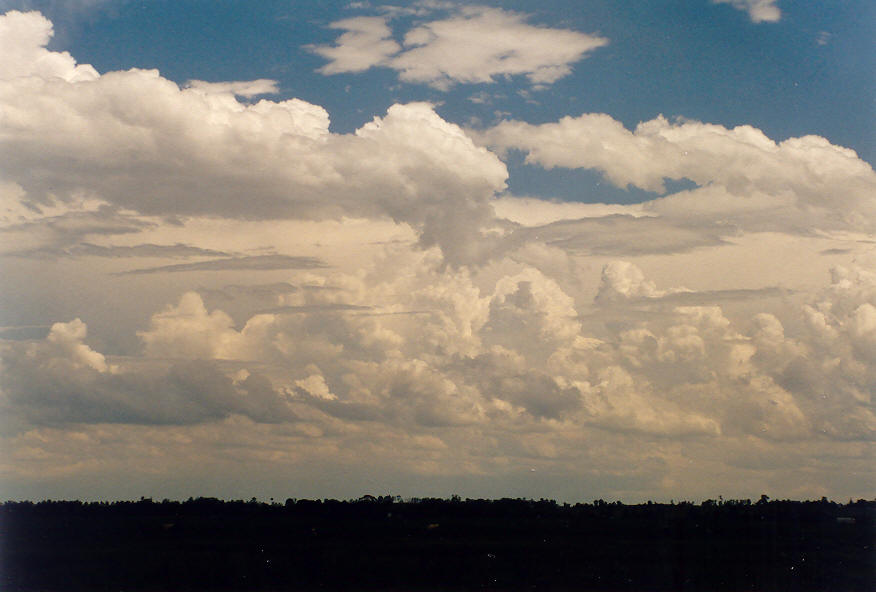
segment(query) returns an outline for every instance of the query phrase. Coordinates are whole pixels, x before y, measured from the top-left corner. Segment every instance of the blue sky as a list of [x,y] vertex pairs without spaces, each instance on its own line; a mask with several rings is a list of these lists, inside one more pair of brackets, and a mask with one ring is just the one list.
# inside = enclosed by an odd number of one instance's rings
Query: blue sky
[[774,0],[465,2],[113,1],[0,0],[0,379],[0,498],[359,497],[362,493],[625,500],[862,497],[876,486],[876,206],[873,3]]

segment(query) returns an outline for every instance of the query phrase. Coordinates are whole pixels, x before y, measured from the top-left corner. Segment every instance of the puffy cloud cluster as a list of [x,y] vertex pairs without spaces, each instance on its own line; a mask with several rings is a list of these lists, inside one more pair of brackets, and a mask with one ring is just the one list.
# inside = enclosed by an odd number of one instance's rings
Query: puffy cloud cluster
[[[716,219],[725,227],[755,231],[774,230],[809,233],[813,228],[873,231],[876,213],[876,172],[851,149],[836,146],[819,136],[792,138],[776,143],[756,128],[747,125],[729,129],[723,126],[683,120],[673,123],[662,117],[641,123],[632,132],[606,114],[585,114],[578,117],[565,117],[556,122],[537,125],[507,120],[482,133],[482,142],[503,150],[519,150],[526,153],[526,162],[544,167],[585,168],[601,171],[609,181],[620,187],[632,186],[659,193],[665,193],[665,179],[693,181],[698,187],[646,203],[644,211],[676,222],[681,228],[714,227]],[[654,222],[640,219],[638,225]]]
[[0,79],[6,80],[23,77],[59,78],[68,82],[92,81],[98,78],[98,72],[90,65],[77,65],[75,59],[67,52],[52,52],[45,48],[54,33],[52,23],[46,19],[34,13],[24,13],[17,11],[11,11],[0,17],[0,51],[5,56],[0,68]]
[[611,302],[642,298],[658,298],[665,295],[666,291],[660,291],[653,282],[646,280],[644,275],[640,269],[631,263],[623,261],[616,261],[608,264],[603,268],[600,286],[596,296],[596,302]]
[[533,85],[547,85],[571,73],[571,65],[585,57],[587,53],[608,43],[607,39],[570,30],[528,25],[525,16],[500,9],[477,6],[464,6],[452,10],[449,18],[426,22],[410,29],[405,33],[402,46],[392,39],[392,32],[385,17],[357,17],[331,23],[333,28],[345,30],[333,46],[315,46],[310,49],[330,61],[319,70],[325,74],[362,71],[374,67],[386,67],[399,71],[399,78],[405,82],[424,83],[445,90],[457,83],[490,83],[500,76],[525,75]]
[[781,20],[781,12],[777,5],[777,0],[712,0],[713,3],[718,4],[723,3],[730,4],[736,9],[747,12],[752,22],[756,23],[767,22],[775,22]]
[[256,374],[247,374],[233,381],[209,355],[202,355],[200,360],[176,361],[163,368],[147,363],[108,364],[105,356],[83,343],[87,333],[85,324],[79,318],[70,322],[54,324],[45,340],[27,344],[15,343],[3,344],[0,396],[6,430],[26,429],[35,425],[64,425],[80,423],[188,424],[219,420],[233,413],[263,422],[294,421],[295,417],[282,394],[273,390],[268,380]]
[[[39,466],[40,449],[66,460],[60,441],[78,439],[126,441],[124,454],[162,449],[160,465],[190,445],[212,459],[232,447],[243,463],[333,462],[355,468],[365,458],[414,475],[509,475],[529,462],[565,483],[573,473],[592,484],[608,479],[653,491],[683,478],[690,458],[697,457],[698,484],[709,471],[818,464],[816,447],[860,467],[876,432],[872,395],[876,388],[876,277],[867,270],[837,268],[823,291],[810,285],[817,271],[771,273],[807,256],[796,248],[836,261],[864,253],[874,230],[876,176],[853,152],[811,135],[775,143],[758,130],[656,118],[629,131],[607,115],[590,114],[537,126],[511,120],[477,134],[441,119],[429,104],[396,105],[352,134],[332,134],[325,109],[302,101],[242,100],[277,91],[273,81],[191,82],[183,89],[154,71],[98,72],[46,47],[52,25],[35,13],[0,16],[0,99],[0,247],[9,276],[34,283],[3,295],[23,309],[21,325],[80,316],[84,321],[56,322],[42,339],[0,342],[0,409],[17,468]],[[317,48],[331,59],[324,72],[361,69],[418,54],[417,67],[397,64],[401,77],[441,85],[518,74],[546,83],[587,52],[541,59],[528,42],[500,57],[489,33],[466,51],[473,59],[450,62],[448,23],[470,33],[483,26],[540,38],[558,31],[527,25],[523,17],[495,9],[443,7],[433,2],[412,7],[427,20],[410,31],[403,47],[391,39],[386,19],[353,19],[336,24],[347,31],[334,48]],[[508,170],[497,156],[470,139],[485,145],[526,152],[531,165],[597,169],[615,184],[664,193],[668,180],[691,180],[696,187],[635,205],[565,203],[501,196]],[[113,294],[132,295],[118,315],[100,310]],[[106,447],[78,443],[73,448],[104,456]],[[56,283],[66,307],[49,308]],[[438,9],[452,11],[447,20],[432,19]],[[834,231],[830,238],[811,238],[819,230]],[[161,446],[167,433],[180,445]]]
[[389,217],[422,230],[424,245],[440,244],[450,259],[460,260],[473,255],[483,226],[493,219],[489,199],[503,187],[508,173],[502,161],[474,144],[459,127],[441,119],[429,104],[396,105],[349,136],[330,133],[328,113],[321,107],[297,99],[240,103],[234,95],[250,96],[275,90],[270,81],[216,83],[193,82],[184,90],[154,70],[128,70],[98,75],[92,68],[75,64],[71,56],[45,50],[52,25],[40,14],[12,12],[0,17],[0,36],[4,49],[4,69],[0,75],[0,109],[5,113],[0,148],[5,155],[0,170],[3,180],[21,187],[32,205],[45,205],[83,195],[146,214],[169,215],[209,215],[242,218],[286,217],[291,218]]
[[[115,368],[84,343],[85,327],[80,321],[55,325],[46,340],[27,345],[7,344],[3,387],[7,405],[32,410],[23,415],[37,422],[53,408],[52,421],[125,421],[136,422],[203,421],[240,413],[258,421],[293,421],[305,416],[323,423],[372,421],[414,431],[443,426],[516,426],[523,431],[595,427],[656,436],[752,437],[783,441],[825,435],[834,438],[868,439],[875,433],[872,407],[876,282],[870,273],[837,270],[830,288],[797,315],[809,329],[789,338],[781,321],[770,313],[754,316],[751,327],[735,326],[718,306],[680,306],[673,302],[680,290],[661,290],[630,262],[612,262],[604,267],[594,306],[609,320],[600,328],[581,323],[580,306],[557,282],[535,268],[506,261],[475,276],[466,269],[446,269],[434,251],[395,256],[396,268],[377,263],[366,273],[333,277],[333,290],[301,290],[290,284],[276,284],[271,293],[280,306],[249,318],[240,329],[223,310],[209,310],[198,293],[185,293],[178,303],[152,316],[150,326],[139,334],[148,363],[167,369],[147,380],[135,359],[121,360]],[[301,271],[303,282],[319,280],[318,271]]]
[[[364,459],[415,475],[503,475],[525,466],[610,480],[642,479],[643,487],[672,489],[673,479],[701,481],[702,473],[684,477],[689,455],[699,470],[726,470],[763,484],[761,472],[777,466],[813,466],[819,449],[857,463],[876,433],[872,397],[875,388],[872,313],[876,299],[876,282],[868,271],[837,269],[830,284],[801,308],[737,319],[716,305],[693,304],[695,292],[661,287],[630,262],[610,261],[596,278],[596,301],[584,301],[567,280],[507,259],[476,270],[447,267],[436,250],[416,251],[389,245],[386,258],[358,272],[346,274],[325,268],[291,271],[289,282],[189,292],[155,314],[140,333],[141,356],[106,356],[89,345],[82,321],[55,324],[46,339],[1,343],[0,395],[6,438],[14,438],[16,455],[47,446],[63,433],[105,431],[115,424],[162,430],[190,444],[208,462],[217,462],[216,443],[238,442],[240,457],[292,470],[298,461],[359,464]],[[254,296],[267,308],[236,323],[222,308],[204,303]],[[624,463],[652,467],[636,478]],[[170,454],[171,444],[150,447]],[[51,429],[44,444],[33,441]]]

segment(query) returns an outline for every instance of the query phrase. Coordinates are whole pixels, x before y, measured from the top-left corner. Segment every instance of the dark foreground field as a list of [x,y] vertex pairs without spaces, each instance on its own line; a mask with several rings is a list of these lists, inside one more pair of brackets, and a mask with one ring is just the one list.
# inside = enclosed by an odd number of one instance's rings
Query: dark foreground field
[[86,504],[78,502],[4,503],[0,508],[0,585],[4,591],[215,591],[252,590],[270,592],[285,590],[491,590],[664,591],[871,591],[876,589],[876,551],[874,547],[876,500],[850,503],[779,501],[626,505],[604,503],[560,505],[550,501],[429,499],[404,502],[388,497],[353,502],[288,500],[283,505],[198,499],[185,502],[151,501]]

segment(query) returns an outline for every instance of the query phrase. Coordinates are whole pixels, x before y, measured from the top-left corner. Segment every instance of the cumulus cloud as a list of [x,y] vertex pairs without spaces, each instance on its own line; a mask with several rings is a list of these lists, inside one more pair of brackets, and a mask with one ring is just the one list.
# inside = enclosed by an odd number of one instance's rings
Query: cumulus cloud
[[97,71],[90,65],[77,65],[75,59],[67,52],[52,52],[45,48],[54,33],[53,24],[39,13],[30,12],[11,11],[0,17],[0,51],[5,56],[0,68],[0,79],[6,80],[21,77],[37,76],[48,79],[57,78],[67,82],[93,81],[99,77]]
[[[650,253],[678,253],[690,251],[697,248],[718,246],[725,243],[724,237],[735,232],[736,228],[718,227],[712,224],[692,224],[666,216],[642,216],[608,215],[575,220],[562,220],[545,225],[521,229],[510,235],[508,242],[540,240],[549,245],[574,253],[620,256],[629,256]],[[654,205],[646,204],[649,209]],[[632,241],[631,236],[637,237]]]
[[[525,264],[505,259],[477,270],[444,266],[438,252],[397,249],[391,257],[349,274],[327,269],[297,270],[293,283],[226,286],[223,291],[240,299],[252,292],[285,308],[236,323],[221,307],[209,306],[193,291],[154,315],[140,334],[142,357],[107,357],[88,344],[84,322],[57,323],[43,340],[1,343],[0,399],[7,429],[20,435],[21,447],[46,426],[151,425],[226,432],[257,439],[242,457],[291,453],[297,458],[339,458],[355,464],[362,454],[378,454],[417,474],[502,474],[522,461],[562,472],[579,465],[596,474],[617,471],[617,462],[645,462],[642,451],[667,464],[655,474],[660,477],[688,466],[676,449],[726,450],[728,457],[709,460],[721,467],[751,463],[747,455],[773,459],[786,447],[833,446],[844,455],[873,438],[873,279],[867,270],[837,270],[828,285],[801,307],[736,319],[719,306],[676,301],[682,288],[660,285],[631,262],[609,261],[600,274],[596,302],[584,302],[563,282]],[[350,314],[349,304],[389,314]],[[580,312],[587,307],[597,312],[585,323]],[[629,314],[636,309],[652,311],[646,317]],[[263,432],[266,423],[276,424],[276,433]],[[187,431],[195,447],[201,437]]]
[[[860,195],[874,183],[873,169],[852,150],[830,144],[826,139],[816,136],[794,137],[777,144],[756,128],[745,125],[730,129],[717,125],[684,120],[672,123],[662,116],[639,124],[632,132],[606,114],[585,114],[578,117],[565,117],[555,123],[535,125],[517,121],[505,121],[486,131],[483,137],[487,143],[502,149],[515,149],[525,151],[527,162],[545,167],[584,168],[600,170],[614,184],[620,187],[632,186],[660,193],[665,192],[664,179],[688,179],[699,185],[718,183],[734,194],[759,190],[775,193],[785,186],[802,195],[819,194],[834,183],[843,182]],[[807,183],[816,186],[810,191],[805,190]]]
[[441,119],[429,104],[396,105],[352,134],[330,134],[328,115],[323,108],[295,99],[244,104],[237,101],[232,92],[207,92],[198,88],[181,89],[152,69],[98,74],[76,63],[70,56],[45,50],[51,26],[39,13],[11,13],[3,17],[3,43],[19,50],[7,52],[0,87],[0,103],[7,117],[0,147],[7,156],[0,167],[3,178],[23,189],[30,203],[49,204],[83,194],[145,214],[170,215],[212,215],[253,219],[272,217],[315,219],[349,216],[388,217],[421,230],[423,245],[441,244],[450,259],[470,257],[483,227],[493,217],[489,199],[504,186],[507,169],[492,153],[475,145],[460,128]]
[[751,125],[732,128],[686,120],[671,122],[661,117],[639,124],[632,132],[606,114],[585,114],[578,117],[564,117],[557,122],[537,125],[507,120],[482,133],[482,142],[503,150],[517,149],[526,153],[526,162],[548,168],[582,168],[600,170],[610,182],[620,187],[632,186],[659,193],[665,193],[664,179],[693,181],[698,187],[646,203],[644,211],[664,217],[715,227],[715,219],[721,220],[725,233],[734,226],[755,230],[779,230],[808,233],[813,228],[873,230],[876,217],[876,172],[851,149],[833,145],[820,136],[807,136],[775,142]]
[[622,300],[649,298],[658,298],[664,296],[667,292],[659,290],[653,282],[646,280],[644,275],[640,269],[631,263],[623,261],[614,261],[603,267],[599,290],[596,296],[596,302],[611,302]]
[[384,17],[359,17],[336,22],[331,27],[346,30],[332,46],[314,46],[311,50],[331,61],[319,71],[325,74],[362,71],[372,67],[387,67],[398,71],[400,79],[407,82],[424,83],[445,90],[457,83],[492,83],[497,77],[525,75],[533,85],[547,85],[571,73],[571,65],[585,57],[587,53],[608,43],[606,38],[570,30],[528,25],[526,16],[500,9],[477,6],[466,6],[453,10],[449,18],[426,22],[406,31],[402,46],[392,39],[392,32]]
[[747,12],[751,21],[755,23],[768,22],[778,22],[781,18],[781,12],[777,4],[778,0],[712,0],[713,3],[718,4],[724,3],[730,5],[739,10]]
[[[869,243],[840,249],[874,228],[874,171],[850,151],[813,136],[774,142],[758,130],[658,118],[629,131],[606,115],[585,115],[539,126],[510,121],[478,134],[482,145],[525,152],[532,165],[598,169],[613,183],[665,194],[666,179],[690,179],[696,187],[632,206],[552,202],[502,195],[507,171],[500,159],[423,103],[395,106],[351,134],[333,134],[323,108],[301,101],[243,101],[271,88],[270,81],[177,85],[150,70],[99,74],[44,46],[51,27],[37,14],[0,17],[26,51],[12,52],[0,81],[0,105],[6,118],[0,148],[0,249],[6,254],[65,258],[64,274],[95,285],[77,298],[105,301],[98,272],[78,278],[85,257],[204,258],[163,262],[109,278],[113,289],[143,289],[124,351],[96,318],[71,306],[38,311],[75,320],[49,326],[37,315],[1,332],[0,408],[19,470],[27,470],[44,448],[66,462],[62,444],[100,456],[101,433],[135,453],[159,450],[169,458],[190,446],[207,456],[218,442],[250,466],[329,460],[356,467],[366,455],[416,475],[479,475],[492,479],[528,463],[558,474],[646,483],[649,493],[684,475],[692,449],[716,472],[743,466],[747,476],[773,463],[812,464],[820,446],[868,474],[866,448],[876,432],[872,395],[876,390],[876,281],[869,269],[837,268],[823,287],[783,283],[793,272],[774,278],[759,254],[750,266],[754,231],[794,233],[791,249],[822,228],[835,234],[806,245],[838,260],[861,254]],[[436,5],[417,4],[421,22],[402,46],[392,39],[386,19],[346,22],[349,34],[328,63],[349,69],[423,50],[420,70],[408,71],[432,84],[430,52],[448,43],[445,23],[530,27],[521,16],[497,10],[448,6],[449,18],[435,19]],[[446,83],[507,75],[544,76],[522,50],[497,64],[473,50],[484,71],[462,61]],[[714,263],[715,277],[678,272],[696,248]],[[20,257],[6,260],[21,278],[38,264]],[[743,281],[721,268],[740,256]],[[116,273],[126,261],[88,260]],[[233,280],[222,274],[203,271],[246,272]],[[631,476],[624,465],[646,467]]]
[[3,344],[2,351],[1,403],[5,411],[7,428],[16,429],[30,425],[60,425],[76,423],[187,424],[218,420],[234,413],[247,416],[256,421],[293,421],[295,417],[281,393],[275,392],[266,378],[253,375],[235,384],[213,361],[197,360],[176,363],[165,369],[108,365],[105,356],[84,343],[87,333],[86,325],[77,318],[70,323],[55,323],[46,339],[36,342]]

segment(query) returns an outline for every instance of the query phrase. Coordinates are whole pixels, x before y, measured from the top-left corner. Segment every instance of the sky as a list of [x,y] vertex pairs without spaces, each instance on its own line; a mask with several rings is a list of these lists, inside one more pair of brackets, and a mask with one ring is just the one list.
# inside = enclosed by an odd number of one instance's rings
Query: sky
[[415,2],[0,0],[0,499],[352,498],[370,494],[647,501],[759,498],[871,498],[876,487],[876,172],[876,58],[871,1],[795,2],[790,0]]

